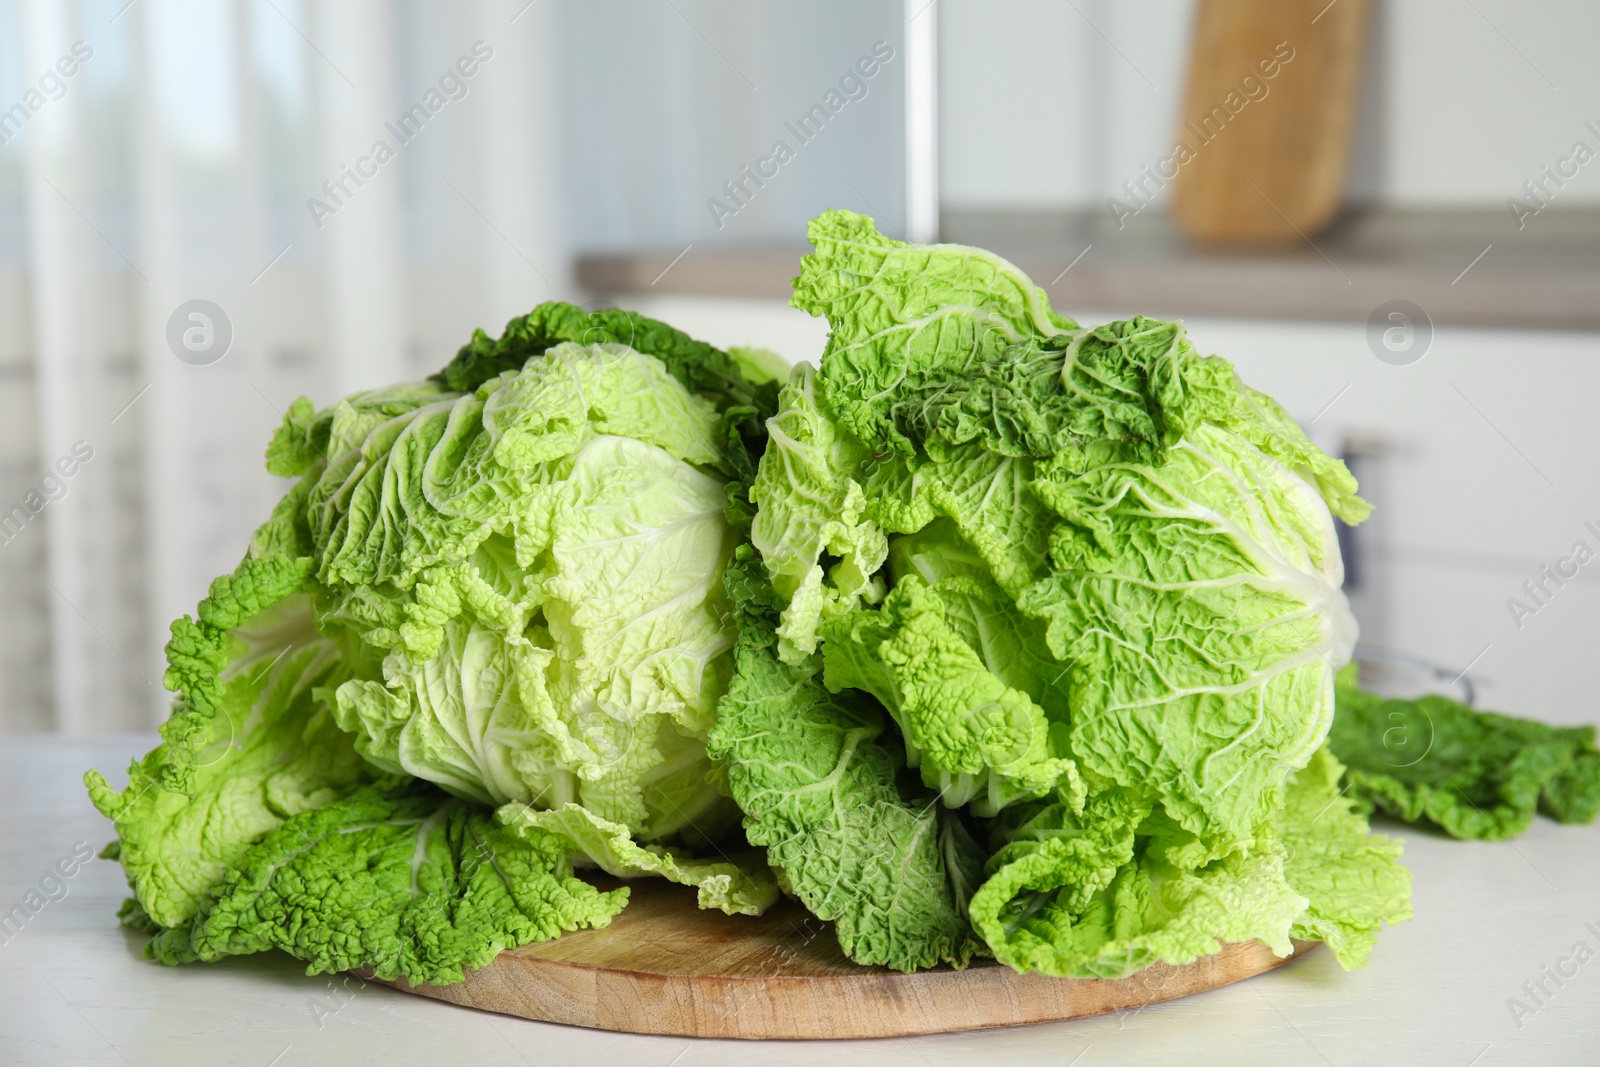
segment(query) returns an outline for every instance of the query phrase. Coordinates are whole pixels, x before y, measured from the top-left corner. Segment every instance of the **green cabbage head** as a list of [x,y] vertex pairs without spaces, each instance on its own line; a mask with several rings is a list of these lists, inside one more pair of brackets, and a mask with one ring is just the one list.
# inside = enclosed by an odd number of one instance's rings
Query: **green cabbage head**
[[[415,924],[438,921],[403,892],[389,920],[416,952],[395,957],[413,978],[456,974],[493,944],[606,922],[627,895],[597,896],[572,880],[569,860],[626,876],[654,874],[698,886],[702,906],[757,914],[778,895],[771,872],[740,835],[724,769],[707,756],[706,739],[732,672],[735,627],[722,573],[748,528],[747,486],[776,390],[732,356],[635,314],[550,304],[511,322],[498,340],[479,334],[438,377],[353,395],[321,411],[298,399],[268,449],[268,471],[295,480],[233,574],[217,580],[197,616],[174,623],[166,682],[179,695],[159,748],[133,766],[125,791],[90,772],[91,798],[117,824],[119,854],[134,891],[133,920],[160,932],[151,950],[163,959],[214,958],[282,929],[336,930],[353,919],[333,906],[337,892],[303,893],[308,871],[382,866],[370,849],[440,857],[448,877],[484,879],[460,834],[490,834],[546,887],[536,907],[479,908],[472,922],[497,924],[495,931],[418,932]],[[239,933],[237,910],[266,891],[234,884],[255,870],[292,882],[266,887],[309,913]],[[316,964],[349,964],[316,938],[286,946]],[[301,855],[313,827],[324,827],[328,839]],[[391,869],[417,880],[414,861]]]
[[[1334,713],[1334,676],[1352,654],[1357,629],[1344,595],[1335,517],[1357,523],[1369,512],[1344,464],[1318,450],[1274,401],[1244,384],[1227,361],[1197,352],[1180,323],[1138,317],[1086,328],[1052,310],[1043,292],[1009,262],[977,248],[892,241],[860,214],[831,210],[813,220],[791,304],[828,320],[830,336],[817,368],[801,364],[785,384],[750,496],[756,506],[749,563],[740,556],[730,588],[743,591],[738,671],[711,737],[745,813],[747,833],[774,856],[826,849],[789,882],[813,910],[851,931],[851,958],[907,968],[988,953],[1022,971],[1114,978],[1160,959],[1182,965],[1231,940],[1258,938],[1284,953],[1299,930],[1337,930],[1345,963],[1363,958],[1371,928],[1406,914],[1406,885],[1390,848],[1366,845],[1360,816],[1299,826],[1303,808],[1331,810],[1337,762],[1321,751]],[[778,741],[787,722],[806,724],[819,757],[812,776],[842,792],[844,757],[889,767],[899,792],[861,807],[879,816],[838,825],[829,810],[779,809],[769,798],[800,766]],[[882,911],[879,893],[839,894],[834,869],[871,868],[873,857],[891,854],[921,897],[920,926]]]

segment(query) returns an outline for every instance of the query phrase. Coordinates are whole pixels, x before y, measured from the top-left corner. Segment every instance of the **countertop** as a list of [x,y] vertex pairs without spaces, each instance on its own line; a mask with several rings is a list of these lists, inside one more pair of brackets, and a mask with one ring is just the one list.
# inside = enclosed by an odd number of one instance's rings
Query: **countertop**
[[[1326,233],[1281,246],[1254,249],[1198,246],[1183,239],[1159,211],[1146,212],[1118,227],[1105,212],[947,211],[942,221],[941,240],[987,248],[1010,260],[1045,289],[1056,308],[1083,308],[1171,317],[1204,316],[1365,322],[1383,305],[1400,298],[1421,307],[1435,327],[1477,326],[1580,330],[1600,328],[1600,209],[1553,209],[1521,227],[1505,209],[1353,211]],[[580,254],[576,272],[580,284],[596,295],[685,294],[788,299],[800,258],[809,248],[722,247],[700,245]]]
[[[1102,1064],[1270,1064],[1542,1065],[1600,1063],[1600,827],[1560,827],[1541,818],[1524,838],[1506,844],[1456,842],[1395,825],[1414,875],[1417,918],[1384,934],[1367,969],[1345,974],[1325,949],[1247,982],[1134,1012],[1026,1028],[866,1042],[712,1042],[603,1033],[481,1013],[371,985],[306,976],[295,960],[275,954],[170,970],[140,958],[141,938],[120,929],[114,915],[126,889],[116,864],[95,860],[80,870],[12,936],[0,930],[0,1063],[189,1064],[288,1067],[303,1064],[621,1064],[644,1067],[862,1062],[917,1067],[986,1063],[1092,1067]],[[151,737],[9,737],[0,739],[0,916],[24,902],[58,860],[110,839],[110,827],[89,805],[78,779],[92,765],[118,782],[130,758],[149,749]],[[1529,997],[1523,985],[1543,980],[1549,996]],[[1546,976],[1559,966],[1576,974],[1557,983]],[[1513,1015],[1513,997],[1528,1009]]]

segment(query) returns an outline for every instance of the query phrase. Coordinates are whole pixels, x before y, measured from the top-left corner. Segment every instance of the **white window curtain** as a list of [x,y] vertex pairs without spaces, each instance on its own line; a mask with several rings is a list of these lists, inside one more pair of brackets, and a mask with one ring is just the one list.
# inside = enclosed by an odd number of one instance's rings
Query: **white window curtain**
[[[169,620],[194,608],[213,576],[230,571],[284,485],[265,474],[260,456],[284,409],[301,393],[323,403],[348,392],[436,371],[478,324],[495,327],[541,300],[572,295],[554,196],[557,82],[551,74],[554,2],[393,3],[365,0],[0,0],[0,269],[0,620],[0,732],[148,730],[167,714],[160,674]],[[232,343],[221,360],[180,359],[168,342],[168,318],[191,300],[211,301],[231,325]]]

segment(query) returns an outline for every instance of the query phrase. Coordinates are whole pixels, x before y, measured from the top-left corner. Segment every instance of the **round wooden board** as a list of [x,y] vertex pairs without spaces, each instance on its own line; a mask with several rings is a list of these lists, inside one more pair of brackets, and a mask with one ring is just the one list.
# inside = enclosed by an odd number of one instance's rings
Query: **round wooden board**
[[985,959],[960,972],[944,968],[909,975],[851,963],[840,951],[830,925],[816,920],[797,902],[785,899],[758,919],[698,910],[693,892],[664,881],[633,881],[629,906],[605,929],[580,931],[503,953],[460,984],[411,986],[403,980],[388,983],[398,989],[485,1010],[539,1020],[624,1032],[726,1038],[877,1038],[1017,1025],[1095,1015],[1173,999],[1254,976],[1303,954],[1317,943],[1296,941],[1294,955],[1279,959],[1261,942],[1231,943],[1215,954],[1185,966],[1155,965],[1122,980],[1083,980],[1024,975]]

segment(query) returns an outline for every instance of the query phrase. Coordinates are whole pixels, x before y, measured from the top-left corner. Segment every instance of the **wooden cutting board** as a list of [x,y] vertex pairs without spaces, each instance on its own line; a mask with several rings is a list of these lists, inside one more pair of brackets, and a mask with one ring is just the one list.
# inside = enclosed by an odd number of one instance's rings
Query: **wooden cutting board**
[[879,1038],[1055,1021],[1138,1007],[1192,994],[1260,974],[1304,953],[1317,943],[1296,941],[1294,955],[1280,960],[1261,942],[1228,944],[1218,953],[1182,967],[1158,964],[1125,979],[1112,981],[1063,979],[1021,974],[988,960],[961,971],[941,969],[909,975],[856,965],[841,955],[830,925],[816,920],[797,902],[785,900],[757,919],[698,910],[694,893],[662,881],[633,881],[629,906],[605,929],[581,931],[507,952],[457,985],[410,987],[404,980],[388,983],[398,989],[485,1010],[539,1020],[615,1031],[721,1038]]
[[1300,243],[1327,227],[1341,205],[1350,167],[1371,8],[1368,0],[1202,0],[1197,14],[1187,84],[1176,138],[1192,153],[1163,161],[1164,173],[1174,178],[1173,215],[1180,228],[1191,237],[1215,243]]

